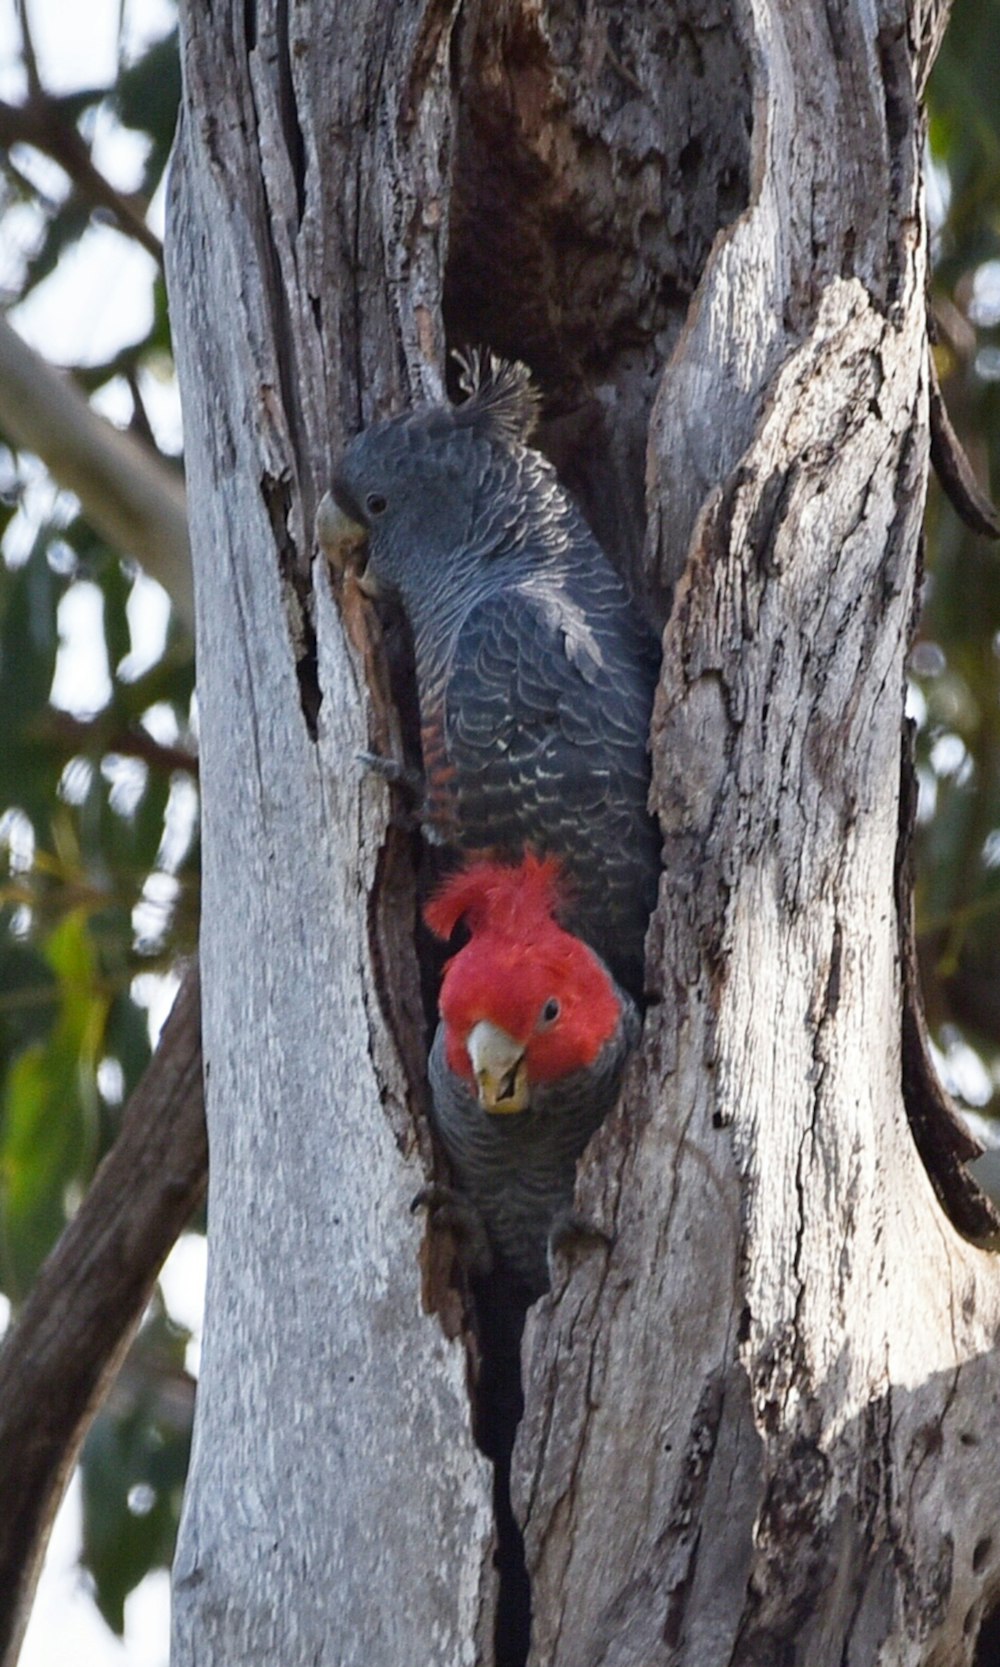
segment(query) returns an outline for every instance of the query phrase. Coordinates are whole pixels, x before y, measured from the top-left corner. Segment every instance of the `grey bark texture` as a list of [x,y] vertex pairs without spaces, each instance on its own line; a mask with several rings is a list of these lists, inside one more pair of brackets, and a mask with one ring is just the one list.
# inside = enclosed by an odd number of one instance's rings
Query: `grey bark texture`
[[912,986],[900,801],[904,661],[916,603],[929,438],[918,91],[943,8],[798,0],[463,4],[188,3],[182,5],[185,95],[171,189],[168,271],[183,390],[198,623],[205,873],[202,969],[211,1180],[209,1305],[192,1469],[175,1572],[174,1667],[494,1661],[489,1474],[471,1441],[457,1303],[436,1291],[444,1321],[421,1310],[417,1227],[406,1209],[427,1165],[410,838],[356,753],[398,744],[378,631],[358,593],[336,595],[313,556],[312,519],[334,453],[358,425],[442,390],[446,346],[484,341],[531,364],[547,397],[541,442],[666,633],[652,741],[665,870],[648,955],[653,1000],[623,1099],[582,1162],[579,1207],[609,1232],[530,1314],[513,1496],[524,1527],[535,1667],[917,1667],[979,1663],[1000,1591],[1000,1473],[984,1459],[998,1415],[1000,1291],[988,1214],[959,1173],[964,1146],[927,1074]]

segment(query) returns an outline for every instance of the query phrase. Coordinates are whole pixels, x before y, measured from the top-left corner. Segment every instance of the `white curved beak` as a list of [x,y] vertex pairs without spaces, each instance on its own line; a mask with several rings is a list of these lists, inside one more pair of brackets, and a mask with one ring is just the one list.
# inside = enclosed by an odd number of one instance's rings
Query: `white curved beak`
[[530,1097],[523,1047],[499,1027],[486,1020],[481,1020],[474,1026],[467,1039],[466,1046],[476,1080],[479,1101],[485,1110],[494,1114],[516,1113],[528,1108]]
[[367,530],[347,514],[336,501],[331,492],[326,492],[320,501],[317,511],[315,525],[316,538],[337,574],[342,574],[349,568],[353,570],[359,586],[366,595],[375,597],[378,588],[374,576],[365,570],[364,559],[361,554],[368,537]]

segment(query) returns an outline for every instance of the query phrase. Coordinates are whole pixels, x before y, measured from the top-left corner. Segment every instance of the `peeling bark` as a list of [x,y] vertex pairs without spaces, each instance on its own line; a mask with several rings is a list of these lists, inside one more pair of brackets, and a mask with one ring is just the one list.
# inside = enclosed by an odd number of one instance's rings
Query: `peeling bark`
[[768,0],[573,6],[566,0],[376,5],[192,4],[184,6],[184,113],[173,174],[168,265],[185,405],[203,721],[205,1042],[212,1165],[207,1333],[192,1472],[175,1574],[175,1663],[494,1661],[489,1473],[472,1442],[455,1296],[442,1326],[418,1308],[417,1229],[406,1208],[430,1157],[421,1111],[423,1019],[413,941],[412,838],[357,752],[398,750],[411,719],[366,601],[312,565],[311,519],[334,453],[359,424],[443,389],[446,347],[484,340],[531,363],[547,397],[542,442],[665,633],[652,747],[665,870],[649,951],[654,1000],[624,1098],[581,1165],[580,1209],[609,1232],[529,1315],[514,1487],[532,1590],[531,1664],[571,1667],[972,1663],[1000,1597],[997,1481],[978,1450],[999,1393],[1000,1282],[987,1243],[996,1224],[960,1169],[964,1152],[927,1070],[909,943],[899,798],[904,660],[916,603],[929,426],[917,87],[940,29],[942,8]]

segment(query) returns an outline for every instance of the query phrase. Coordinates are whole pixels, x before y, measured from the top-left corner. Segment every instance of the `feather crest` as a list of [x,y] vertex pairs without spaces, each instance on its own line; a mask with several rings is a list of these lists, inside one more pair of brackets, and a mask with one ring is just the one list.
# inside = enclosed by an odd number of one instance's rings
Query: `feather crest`
[[475,860],[446,880],[436,895],[425,906],[424,917],[428,926],[440,939],[447,941],[460,921],[464,920],[473,934],[487,926],[499,928],[517,938],[526,938],[554,921],[561,898],[559,859],[554,857],[539,858],[530,852],[516,865],[492,861]]
[[487,1019],[522,1049],[528,1084],[553,1082],[592,1066],[603,1047],[622,1031],[623,999],[606,967],[586,943],[559,926],[554,914],[558,899],[559,860],[528,854],[517,865],[478,860],[446,882],[439,895],[424,910],[431,929],[446,937],[461,919],[470,927],[470,938],[447,963],[439,995],[439,1010],[445,1033],[445,1050],[450,1070],[469,1081],[473,1075],[467,1042],[475,1025]]
[[453,419],[457,425],[476,428],[501,444],[527,444],[537,423],[541,404],[541,396],[526,365],[519,361],[504,360],[486,348],[471,348],[466,351],[455,351],[452,356],[459,368],[459,385],[469,396],[463,404],[453,409]]

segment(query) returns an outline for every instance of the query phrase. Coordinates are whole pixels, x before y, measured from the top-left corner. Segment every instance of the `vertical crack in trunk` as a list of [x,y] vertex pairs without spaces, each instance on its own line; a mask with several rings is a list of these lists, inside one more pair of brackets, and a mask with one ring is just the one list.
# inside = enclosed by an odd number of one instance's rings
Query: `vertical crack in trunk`
[[261,482],[261,491],[269,517],[285,595],[285,607],[299,690],[300,704],[310,739],[316,742],[322,693],[319,681],[316,634],[313,619],[312,581],[302,571],[302,564],[293,540],[289,524],[292,511],[293,486],[290,480],[265,474]]
[[[308,428],[300,389],[303,373],[299,363],[300,345],[293,310],[295,251],[292,243],[304,216],[306,196],[306,146],[298,114],[291,60],[289,0],[278,0],[272,26],[264,40],[259,37],[257,8],[248,3],[244,15],[248,56],[251,61],[250,85],[257,119],[256,141],[261,156],[261,179],[267,210],[261,224],[270,234],[261,254],[273,316],[272,342],[277,373],[276,420],[285,426],[284,444],[297,477],[264,475],[261,486],[273,529],[303,715],[310,738],[315,742],[322,692],[319,682],[311,574],[312,483],[305,478],[304,461],[309,455]],[[294,194],[294,205],[287,201],[289,190]]]
[[526,1299],[503,1275],[497,1274],[474,1283],[473,1288],[481,1362],[478,1380],[473,1391],[473,1429],[477,1445],[493,1465],[493,1506],[496,1541],[497,1592],[494,1619],[494,1667],[525,1667],[530,1643],[531,1619],[531,1588],[522,1533],[511,1501],[511,1462],[517,1430],[525,1407],[521,1376],[521,1344],[527,1307]]
[[[664,362],[680,335],[704,263],[718,229],[745,207],[749,188],[749,76],[733,31],[657,19],[661,37],[652,53],[643,17],[605,18],[557,1],[543,11],[517,2],[500,14],[486,6],[465,18],[461,43],[453,33],[449,64],[459,94],[442,311],[449,346],[483,345],[527,363],[547,396],[538,442],[588,516],[599,539],[656,618],[664,618],[670,598],[652,593],[642,580],[648,425]],[[493,1464],[498,1586],[494,1634],[495,1667],[525,1667],[531,1636],[531,1586],[522,1533],[510,1499],[511,1458],[523,1407],[520,1348],[526,1304],[499,1280],[478,1284],[474,1295],[480,1366],[472,1388],[475,1440]],[[670,66],[647,85],[633,64]],[[692,1487],[703,1486],[710,1459],[697,1458]],[[720,78],[734,93],[726,105],[713,96]],[[671,87],[684,86],[683,110],[671,103]],[[685,1580],[680,1578],[676,1598],[683,1613]],[[688,1579],[698,1550],[690,1546]]]

